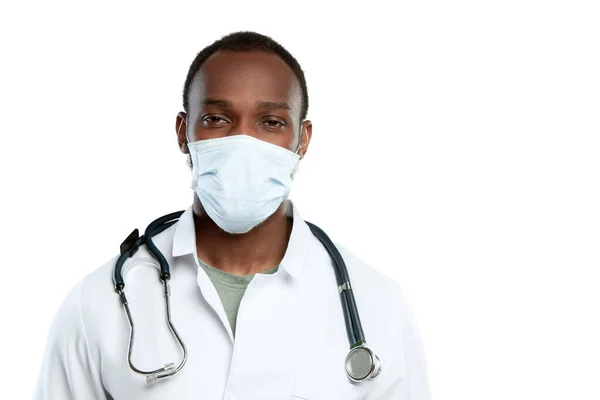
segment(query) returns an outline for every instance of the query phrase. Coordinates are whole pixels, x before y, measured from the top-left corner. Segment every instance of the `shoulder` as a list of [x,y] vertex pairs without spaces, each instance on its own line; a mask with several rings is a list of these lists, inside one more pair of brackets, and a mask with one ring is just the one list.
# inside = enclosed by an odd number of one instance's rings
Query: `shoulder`
[[409,302],[404,293],[401,284],[366,262],[340,244],[335,243],[346,263],[358,309],[361,313],[361,318],[381,328],[387,337],[383,339],[388,341],[390,337],[395,337],[402,331],[417,331],[416,322]]
[[[341,243],[333,240],[333,243],[341,255],[349,275],[350,281],[356,301],[366,305],[369,312],[374,309],[377,313],[382,306],[389,310],[390,305],[396,305],[404,300],[400,284],[380,270],[366,262]],[[322,263],[328,259],[327,263],[334,267],[333,262],[325,247],[316,236],[312,235],[306,244],[306,255],[305,266],[311,285],[328,286],[335,284],[335,275],[331,269],[322,268]]]
[[70,332],[85,331],[85,322],[90,306],[100,301],[97,294],[107,293],[111,293],[112,279],[110,272],[115,263],[117,257],[114,257],[79,280],[69,291],[62,301],[55,315],[53,324],[54,328]]
[[[114,307],[107,306],[107,302],[115,302],[119,304],[118,296],[115,291],[113,277],[116,263],[121,254],[117,253],[82,279],[80,283],[81,287],[81,298],[82,310],[84,314],[97,313],[102,309],[107,308],[113,309]],[[126,282],[130,271],[133,271],[137,265],[144,264],[158,268],[158,263],[148,250],[144,244],[137,250],[135,254],[126,260],[122,269],[122,274]],[[174,227],[171,227],[153,237],[153,241],[161,251],[164,256],[170,261],[172,249],[172,240]],[[141,269],[150,274],[156,274],[156,269]]]
[[81,300],[83,308],[87,309],[91,304],[99,302],[101,297],[104,297],[108,294],[114,294],[114,289],[112,277],[115,264],[119,256],[117,255],[108,260],[103,264],[95,269],[81,280],[79,284],[81,287]]
[[398,282],[375,267],[364,261],[343,245],[336,242],[335,244],[346,264],[353,288],[357,291],[359,287],[365,290],[377,299],[385,304],[397,304],[403,297],[401,286]]

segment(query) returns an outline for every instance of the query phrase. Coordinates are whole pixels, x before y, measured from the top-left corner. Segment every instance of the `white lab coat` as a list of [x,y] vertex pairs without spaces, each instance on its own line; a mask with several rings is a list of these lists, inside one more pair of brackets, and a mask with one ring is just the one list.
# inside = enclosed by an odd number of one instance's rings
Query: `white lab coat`
[[[177,223],[153,239],[171,265],[172,320],[189,351],[187,365],[176,375],[148,386],[144,377],[132,371],[127,362],[129,325],[111,280],[116,257],[84,278],[69,294],[58,311],[51,328],[34,399],[39,400],[95,400],[178,399],[273,400],[296,399],[323,400],[430,400],[424,353],[417,327],[399,285],[362,261],[342,247],[338,247],[347,265],[367,344],[381,360],[382,372],[374,379],[358,384],[351,382],[345,374],[344,362],[349,346],[333,265],[329,255],[301,218],[296,206],[291,206],[294,222],[287,250],[278,271],[272,275],[257,274],[250,283],[240,305],[235,339],[220,299],[211,281],[197,261],[193,217],[191,205]],[[162,290],[155,261],[143,246],[125,265],[126,291],[136,329],[132,360],[139,369],[156,369],[169,362],[179,363],[182,353],[166,325]]]

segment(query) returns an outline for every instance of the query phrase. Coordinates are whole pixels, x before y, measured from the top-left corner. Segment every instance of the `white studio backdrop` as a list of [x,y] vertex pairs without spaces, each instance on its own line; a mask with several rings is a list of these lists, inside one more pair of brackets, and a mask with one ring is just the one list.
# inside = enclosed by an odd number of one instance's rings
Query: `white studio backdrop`
[[238,30],[255,30],[279,41],[302,63],[308,83],[313,139],[291,194],[304,218],[322,226],[332,237],[401,285],[414,311],[425,345],[433,398],[471,400],[600,399],[600,243],[600,46],[599,11],[594,1],[488,1],[412,2],[226,2],[5,2],[0,8],[1,71],[0,78],[2,206],[2,313],[0,381],[7,399],[31,398],[52,317],[69,290],[83,277],[117,254],[119,244],[134,227],[143,228],[154,218],[191,204],[190,172],[175,140],[175,115],[182,109],[181,92],[188,67],[198,51],[223,35]]

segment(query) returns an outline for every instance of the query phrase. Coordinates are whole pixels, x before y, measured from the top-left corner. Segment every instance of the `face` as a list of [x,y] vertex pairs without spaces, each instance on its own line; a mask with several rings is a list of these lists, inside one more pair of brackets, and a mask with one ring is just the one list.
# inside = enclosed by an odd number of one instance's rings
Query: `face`
[[179,147],[183,153],[189,154],[187,142],[244,134],[277,145],[304,156],[307,150],[312,132],[312,124],[308,120],[300,121],[301,104],[302,94],[299,82],[291,69],[278,55],[259,52],[235,52],[219,51],[207,59],[194,78],[189,91],[188,108],[189,114],[182,112],[177,115],[176,126]]

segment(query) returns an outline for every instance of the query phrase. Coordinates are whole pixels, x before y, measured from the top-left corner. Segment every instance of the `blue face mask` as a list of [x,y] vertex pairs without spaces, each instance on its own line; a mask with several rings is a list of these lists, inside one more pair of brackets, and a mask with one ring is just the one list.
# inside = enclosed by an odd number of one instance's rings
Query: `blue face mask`
[[208,215],[221,229],[234,234],[246,233],[272,215],[289,195],[294,175],[299,163],[299,155],[279,146],[245,135],[234,135],[226,137],[189,142],[188,146],[192,162],[192,186]]

